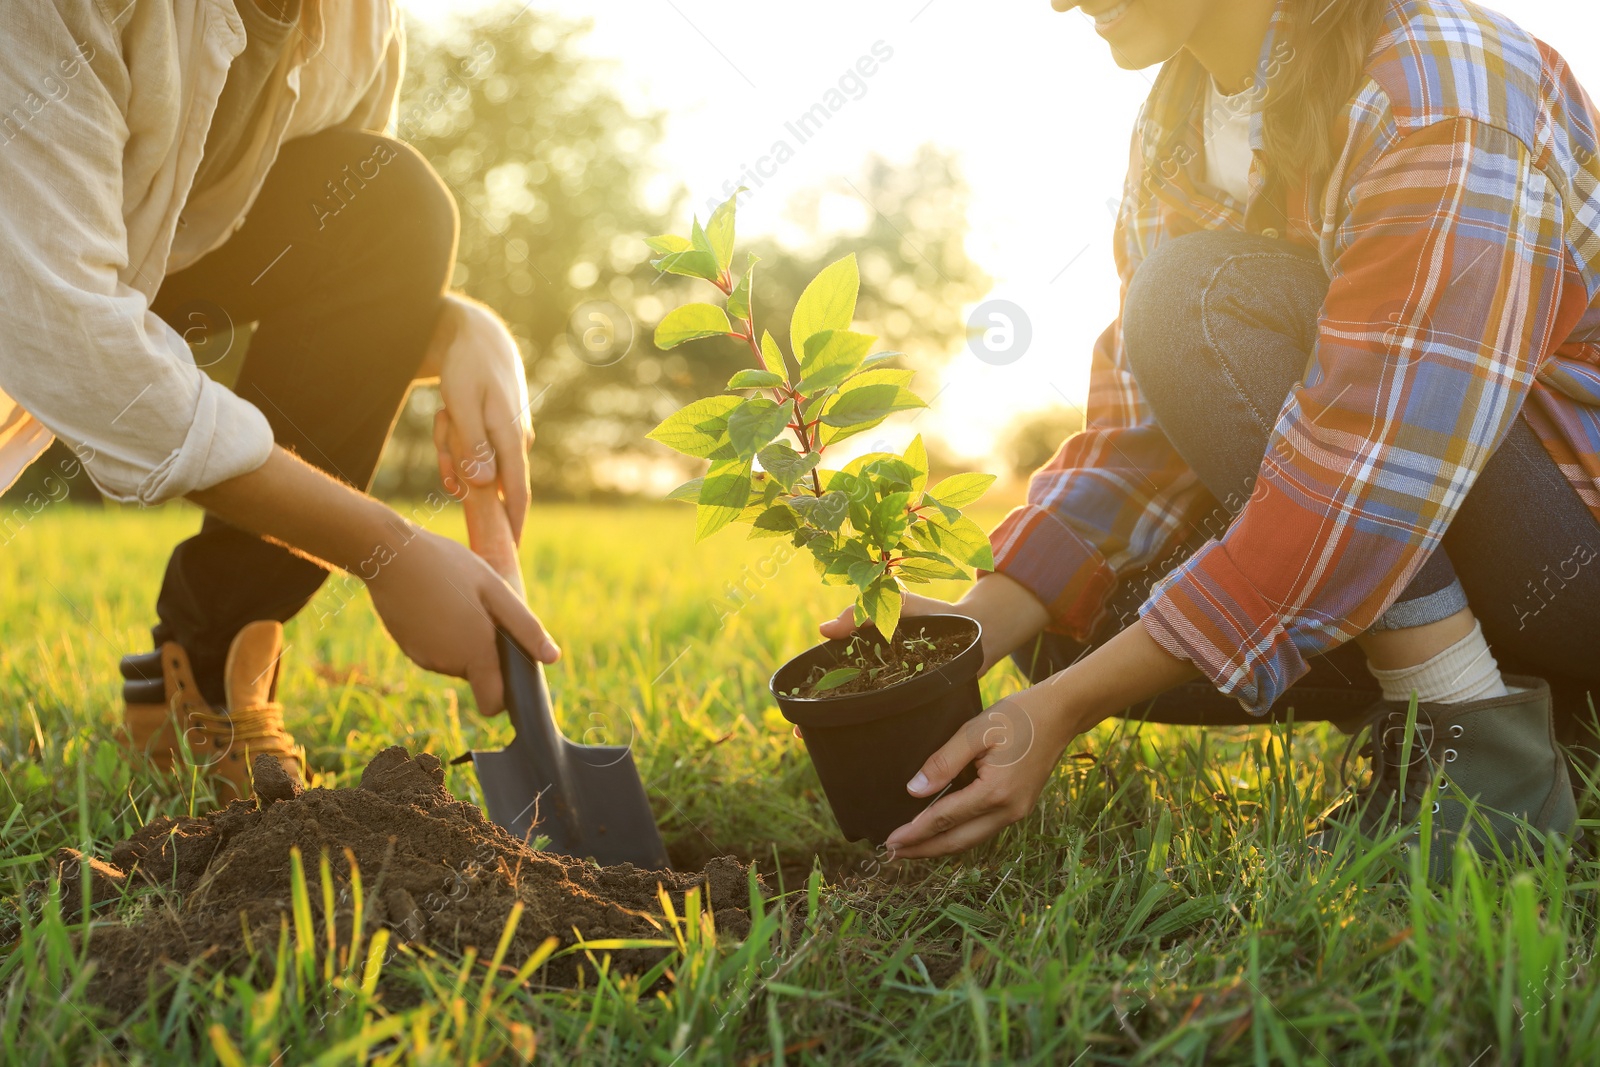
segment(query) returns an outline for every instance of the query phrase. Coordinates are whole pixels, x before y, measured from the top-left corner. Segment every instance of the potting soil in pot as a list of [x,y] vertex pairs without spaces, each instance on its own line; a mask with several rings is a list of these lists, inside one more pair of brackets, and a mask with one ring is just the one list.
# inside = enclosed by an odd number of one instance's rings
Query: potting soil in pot
[[859,668],[861,673],[849,681],[825,690],[815,690],[815,683],[826,675],[819,667],[798,695],[809,698],[842,696],[884,689],[908,680],[919,673],[935,670],[955,658],[971,644],[971,636],[963,634],[942,634],[929,639],[925,630],[919,629],[908,638],[906,632],[911,627],[903,626],[897,631],[893,649],[874,629],[863,631],[848,647],[847,654],[839,659],[837,666]]
[[[397,941],[415,942],[453,956],[474,945],[484,957],[493,952],[515,901],[525,908],[506,960],[520,964],[550,936],[571,945],[575,928],[586,938],[660,938],[658,884],[665,887],[679,908],[686,890],[699,886],[715,913],[719,929],[740,937],[748,930],[748,871],[732,858],[713,859],[699,874],[645,871],[627,865],[605,869],[532,849],[490,822],[476,805],[455,800],[444,788],[444,769],[436,757],[393,746],[370,762],[358,788],[303,791],[265,759],[257,770],[261,802],[239,801],[202,818],[157,819],[113,849],[108,862],[91,861],[96,903],[154,886],[161,896],[126,911],[127,919],[101,917],[90,935],[90,955],[98,968],[90,986],[90,997],[114,1011],[129,1012],[145,1001],[152,979],[165,982],[165,963],[204,959],[209,967],[239,970],[252,947],[270,972],[282,916],[292,914],[290,848],[300,848],[319,939],[324,928],[318,862],[327,853],[336,890],[335,924],[347,945],[353,907],[348,849],[359,869],[367,934],[384,925]],[[81,900],[81,858],[65,851],[58,858],[64,907]],[[545,984],[572,984],[585,964],[570,956],[550,962],[534,979]],[[660,959],[654,950],[612,952],[614,970],[639,972]]]

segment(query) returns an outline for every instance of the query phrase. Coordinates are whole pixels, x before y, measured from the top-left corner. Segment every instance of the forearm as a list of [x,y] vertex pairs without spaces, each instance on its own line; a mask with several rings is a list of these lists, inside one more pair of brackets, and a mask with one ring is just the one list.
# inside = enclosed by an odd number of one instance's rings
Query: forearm
[[[1054,714],[1074,721],[1073,734],[1079,733],[1108,716],[1150,699],[1177,685],[1203,676],[1192,662],[1172,656],[1151,637],[1141,621],[1130,626],[1089,655],[1035,687]],[[985,671],[1037,636],[1049,622],[1049,612],[1026,587],[1001,573],[990,573],[975,583],[954,609],[978,621],[983,628]]]
[[309,466],[281,448],[275,448],[264,466],[188,497],[224,520],[286,546],[317,561],[352,572],[365,582],[375,610],[400,649],[418,666],[469,680],[480,712],[493,715],[503,708],[502,680],[495,650],[497,628],[545,664],[559,660],[560,649],[505,581],[465,546],[407,522],[388,507]]
[[387,506],[316,469],[277,446],[264,465],[251,472],[188,495],[188,499],[231,524],[278,543],[326,565],[359,574],[363,563],[373,558],[378,546],[409,538],[404,520]]
[[1192,662],[1171,655],[1152,638],[1141,620],[1125,629],[1090,654],[1028,691],[1037,702],[1037,710],[1049,719],[1062,745],[1110,716],[1149,701],[1177,685],[1204,677]]
[[1038,635],[1049,622],[1049,614],[1045,607],[1026,587],[1001,573],[990,573],[979,579],[954,607],[958,612],[978,621],[982,628],[985,660],[983,668],[985,672]]

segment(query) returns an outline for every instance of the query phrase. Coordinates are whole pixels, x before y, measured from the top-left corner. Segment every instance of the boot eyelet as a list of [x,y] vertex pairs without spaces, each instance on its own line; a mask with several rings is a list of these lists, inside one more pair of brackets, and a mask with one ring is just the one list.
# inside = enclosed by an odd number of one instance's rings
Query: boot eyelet
[[1452,724],[1450,727],[1450,738],[1461,738],[1464,734],[1464,727],[1460,724]]
[[1458,756],[1457,750],[1453,748],[1447,748],[1443,754],[1444,762],[1448,763],[1456,760]]
[[1440,804],[1436,801],[1432,803],[1431,812],[1433,814],[1438,814],[1440,810]]

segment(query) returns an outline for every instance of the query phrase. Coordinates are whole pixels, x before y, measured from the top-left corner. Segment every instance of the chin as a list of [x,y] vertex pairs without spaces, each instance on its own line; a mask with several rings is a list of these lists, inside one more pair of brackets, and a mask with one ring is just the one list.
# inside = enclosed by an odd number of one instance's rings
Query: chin
[[1127,27],[1113,38],[1105,40],[1110,49],[1116,66],[1126,70],[1142,70],[1166,62],[1181,50],[1185,41],[1181,39],[1168,39],[1178,35],[1157,30],[1153,32],[1142,22]]
[[1113,48],[1112,53],[1115,64],[1121,69],[1133,71],[1142,70],[1160,63],[1162,59],[1146,59],[1142,57],[1130,54],[1123,50]]

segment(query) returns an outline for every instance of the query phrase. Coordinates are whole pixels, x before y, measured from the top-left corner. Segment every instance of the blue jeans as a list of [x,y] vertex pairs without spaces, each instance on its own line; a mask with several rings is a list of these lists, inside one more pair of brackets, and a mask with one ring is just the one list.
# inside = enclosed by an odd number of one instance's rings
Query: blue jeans
[[[1123,322],[1125,350],[1131,369],[1169,441],[1220,503],[1215,521],[1195,530],[1185,545],[1158,564],[1121,577],[1088,643],[1049,633],[1013,657],[1035,681],[1062,669],[1132,623],[1156,580],[1222,531],[1248,500],[1278,413],[1293,386],[1305,377],[1329,283],[1316,254],[1285,242],[1229,231],[1189,235],[1164,243],[1140,265],[1127,294]],[[1600,525],[1520,416],[1504,443],[1490,458],[1437,548],[1375,628],[1406,628],[1441,620],[1471,605],[1504,672],[1544,676],[1555,691],[1558,719],[1589,720],[1587,693],[1600,691]],[[1351,643],[1309,660],[1312,669],[1273,706],[1272,718],[1346,721],[1355,719],[1382,695],[1357,644]],[[1260,722],[1208,683],[1194,682],[1169,690],[1137,715],[1161,722],[1223,724]],[[1594,560],[1567,578],[1572,559]]]

